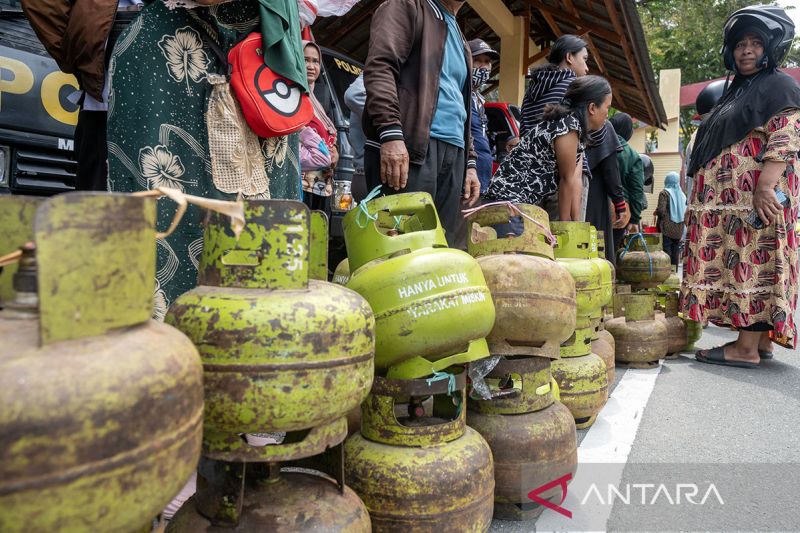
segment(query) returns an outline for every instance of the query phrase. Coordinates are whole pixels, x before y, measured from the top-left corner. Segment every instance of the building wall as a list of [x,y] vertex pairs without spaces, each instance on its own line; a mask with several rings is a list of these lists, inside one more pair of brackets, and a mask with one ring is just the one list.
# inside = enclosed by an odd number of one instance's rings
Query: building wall
[[647,193],[648,209],[642,213],[642,221],[647,225],[652,225],[654,218],[653,213],[657,207],[658,197],[664,186],[664,181],[666,174],[672,171],[680,172],[682,159],[680,153],[675,152],[671,153],[660,152],[649,154],[653,161],[654,169],[654,180],[653,193]]
[[[659,90],[668,118],[668,122],[666,131],[653,128],[648,126],[637,128],[629,144],[640,153],[645,153],[652,159],[654,167],[653,192],[647,193],[648,209],[642,214],[642,222],[647,225],[652,224],[659,194],[664,189],[664,180],[667,173],[673,171],[680,173],[682,160],[679,150],[679,129],[680,109],[679,105],[681,77],[681,71],[677,69],[659,71]],[[647,136],[653,132],[657,132],[658,146],[654,152],[646,152],[646,144]]]

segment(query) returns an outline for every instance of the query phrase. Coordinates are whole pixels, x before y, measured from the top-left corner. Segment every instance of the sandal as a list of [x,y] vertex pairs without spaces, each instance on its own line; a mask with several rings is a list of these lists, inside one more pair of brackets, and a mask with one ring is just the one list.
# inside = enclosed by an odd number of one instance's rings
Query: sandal
[[744,361],[727,360],[724,356],[724,346],[720,346],[709,350],[707,350],[705,355],[699,353],[703,350],[698,350],[695,355],[696,360],[703,363],[742,368],[759,368],[760,364]]
[[[772,351],[763,350],[759,349],[758,351],[760,359],[771,359],[775,356],[774,355]],[[736,342],[735,340],[727,343],[723,345],[723,347],[731,345],[735,343]]]

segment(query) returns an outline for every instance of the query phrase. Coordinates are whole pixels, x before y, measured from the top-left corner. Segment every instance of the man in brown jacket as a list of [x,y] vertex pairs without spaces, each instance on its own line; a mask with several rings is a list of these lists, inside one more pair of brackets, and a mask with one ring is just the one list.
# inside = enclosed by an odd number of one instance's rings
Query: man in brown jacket
[[470,206],[477,201],[480,189],[470,131],[471,52],[456,22],[455,16],[465,1],[459,0],[386,0],[373,15],[370,33],[370,46],[364,73],[364,82],[367,93],[363,124],[366,139],[364,161],[368,189],[383,184],[384,193],[425,191],[432,195],[450,246],[463,247],[465,235],[460,199]]
[[32,27],[45,48],[64,72],[74,74],[82,92],[76,96],[80,109],[75,134],[75,154],[77,161],[76,190],[107,190],[107,162],[106,129],[108,91],[106,75],[109,58],[115,39],[126,25],[138,14],[143,0],[74,0],[70,1],[32,0],[22,0],[22,8]]

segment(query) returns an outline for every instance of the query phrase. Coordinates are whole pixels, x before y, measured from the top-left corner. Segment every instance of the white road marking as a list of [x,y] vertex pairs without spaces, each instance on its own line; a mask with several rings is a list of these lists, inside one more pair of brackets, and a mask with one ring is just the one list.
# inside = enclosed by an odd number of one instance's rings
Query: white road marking
[[619,485],[646,406],[651,395],[661,369],[661,364],[656,368],[645,370],[627,370],[612,394],[578,448],[578,470],[568,489],[567,497],[560,506],[572,512],[572,519],[547,508],[536,522],[536,531],[604,531],[614,505],[604,505],[596,498],[586,498],[590,486],[595,483],[605,499],[608,484]]

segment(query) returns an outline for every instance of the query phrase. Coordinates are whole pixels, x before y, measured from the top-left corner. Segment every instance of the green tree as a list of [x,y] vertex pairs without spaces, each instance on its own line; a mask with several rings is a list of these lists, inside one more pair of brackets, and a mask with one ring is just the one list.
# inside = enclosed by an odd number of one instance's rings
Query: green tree
[[[712,79],[727,75],[720,52],[723,26],[729,15],[741,8],[754,4],[755,0],[637,0],[636,2],[647,40],[652,65],[656,74],[663,69],[681,68],[683,85]],[[696,112],[693,107],[681,110],[682,135],[685,144],[695,129],[690,120]],[[786,66],[800,66],[800,42],[796,42],[785,63]]]

